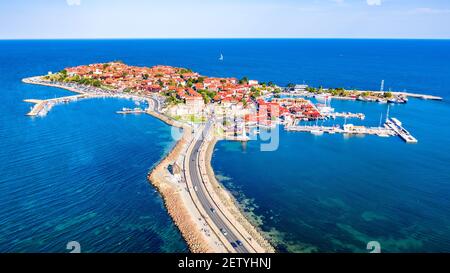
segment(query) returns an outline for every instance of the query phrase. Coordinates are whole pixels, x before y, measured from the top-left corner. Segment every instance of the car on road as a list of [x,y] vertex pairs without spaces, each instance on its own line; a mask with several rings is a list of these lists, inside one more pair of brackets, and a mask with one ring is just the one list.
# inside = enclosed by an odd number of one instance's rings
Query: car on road
[[226,236],[228,235],[227,231],[225,229],[221,228],[220,230],[223,235]]
[[216,213],[216,210],[214,208],[210,208],[210,209],[212,213]]
[[243,243],[239,240],[237,240],[236,243],[238,246],[243,246]]
[[235,242],[231,242],[231,244],[233,248],[237,248],[238,246]]

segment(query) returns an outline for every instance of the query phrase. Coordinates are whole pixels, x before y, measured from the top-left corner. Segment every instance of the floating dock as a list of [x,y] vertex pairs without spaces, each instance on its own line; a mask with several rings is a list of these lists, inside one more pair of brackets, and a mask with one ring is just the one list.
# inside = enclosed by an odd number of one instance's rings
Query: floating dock
[[418,143],[418,140],[410,134],[407,130],[403,128],[402,124],[398,119],[394,118],[391,118],[387,120],[385,124],[385,127],[388,128],[393,131],[405,141],[405,142],[410,143]]

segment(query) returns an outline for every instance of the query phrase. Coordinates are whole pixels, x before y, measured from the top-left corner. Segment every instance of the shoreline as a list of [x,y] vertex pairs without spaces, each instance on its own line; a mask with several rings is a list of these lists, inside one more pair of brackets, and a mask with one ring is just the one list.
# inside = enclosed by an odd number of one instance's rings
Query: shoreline
[[[116,96],[104,94],[105,97],[134,98],[145,99],[149,104],[149,109],[145,113],[150,115],[173,127],[179,128],[183,130],[182,136],[171,149],[168,154],[164,155],[158,163],[149,172],[147,176],[148,181],[158,190],[164,202],[166,208],[175,225],[176,225],[192,253],[222,253],[235,251],[230,245],[225,243],[226,238],[212,226],[208,227],[208,219],[202,220],[204,214],[195,203],[195,199],[188,193],[188,189],[180,182],[174,181],[174,176],[170,173],[168,169],[170,165],[174,165],[184,158],[184,154],[188,151],[191,139],[193,139],[192,126],[172,119],[162,114],[152,110],[150,106],[154,102],[150,98],[135,96]],[[218,138],[214,138],[203,142],[207,148],[203,167],[207,169],[208,179],[215,186],[213,191],[219,198],[219,204],[226,203],[222,208],[238,226],[238,230],[249,236],[250,241],[257,253],[273,253],[275,250],[259,231],[252,225],[239,208],[230,192],[221,185],[215,177],[211,164],[212,154]],[[70,87],[53,83],[37,82],[32,80],[42,77],[31,77],[21,80],[27,84],[33,84],[63,89],[74,92],[79,94],[90,95],[90,93],[82,91],[74,87]]]
[[[183,136],[176,143],[169,153],[163,157],[161,161],[148,173],[147,178],[148,182],[153,185],[160,194],[163,200],[165,206],[176,227],[178,228],[188,247],[192,253],[211,253],[215,251],[208,244],[203,235],[199,232],[195,222],[186,208],[183,204],[182,196],[179,193],[184,189],[177,188],[172,182],[168,180],[166,175],[168,166],[179,157],[183,149],[191,135],[190,130],[185,130],[189,128],[183,128]],[[161,120],[168,125],[178,127],[168,119],[162,119],[154,112],[152,116]]]
[[[444,98],[439,96],[432,95],[419,93],[401,92],[395,91],[391,91],[391,93],[395,96],[402,96],[410,98],[418,99],[422,100],[439,101],[444,101]],[[288,96],[292,95],[305,96],[313,97],[320,94],[318,94],[310,92],[303,93],[293,92],[282,92],[281,95],[285,95]],[[331,98],[339,100],[357,100],[357,98],[356,97],[346,96],[337,96],[329,95],[330,97]],[[378,95],[384,93],[383,91],[375,91],[351,90],[351,91],[359,94],[360,95],[365,92],[369,92]]]
[[251,237],[256,240],[259,245],[268,253],[272,253],[276,252],[275,248],[271,244],[268,239],[264,236],[264,233],[260,230],[258,226],[253,225],[246,215],[241,209],[241,207],[239,203],[231,193],[229,190],[227,190],[223,184],[217,180],[211,161],[213,156],[215,147],[219,141],[224,140],[214,137],[211,141],[209,141],[205,150],[205,159],[206,171],[208,179],[213,186],[213,190],[218,196],[228,210],[237,220],[240,224]]

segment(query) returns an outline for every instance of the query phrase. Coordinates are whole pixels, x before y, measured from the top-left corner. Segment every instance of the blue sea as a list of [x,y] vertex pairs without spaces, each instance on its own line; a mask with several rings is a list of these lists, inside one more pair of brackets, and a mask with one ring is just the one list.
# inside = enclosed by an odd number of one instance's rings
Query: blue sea
[[[314,136],[309,134],[284,132],[280,127],[278,149],[271,152],[260,151],[262,140],[247,143],[219,142],[213,156],[213,165],[217,176],[238,200],[242,208],[281,252],[367,252],[366,246],[369,241],[378,241],[383,252],[450,252],[450,131],[448,127],[450,119],[450,40],[416,40],[242,39],[196,40],[80,40],[0,41],[0,90],[2,97],[0,111],[0,252],[68,252],[65,245],[70,241],[79,241],[83,252],[187,252],[187,246],[165,210],[161,197],[146,180],[147,173],[175,145],[168,126],[148,115],[121,116],[115,113],[119,108],[135,106],[132,101],[113,99],[92,99],[54,107],[46,117],[32,118],[25,116],[31,105],[22,101],[31,98],[39,99],[70,95],[69,91],[20,83],[22,78],[59,70],[70,66],[119,60],[131,65],[148,66],[160,64],[191,68],[205,75],[243,77],[275,82],[280,85],[303,82],[316,86],[379,89],[381,80],[385,80],[385,89],[425,93],[445,97],[442,102],[411,99],[407,105],[395,105],[390,110],[420,142],[415,145],[408,145],[398,138],[360,137],[347,138],[341,135]],[[367,119],[351,123],[378,126],[381,115],[386,115],[386,105],[344,101],[331,101],[332,106],[338,111],[363,112]],[[220,54],[224,54],[224,61],[218,61]]]

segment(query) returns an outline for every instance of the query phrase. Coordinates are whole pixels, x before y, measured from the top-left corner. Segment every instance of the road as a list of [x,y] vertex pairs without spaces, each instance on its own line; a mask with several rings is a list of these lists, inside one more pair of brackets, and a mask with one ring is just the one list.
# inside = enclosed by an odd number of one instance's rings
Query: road
[[226,231],[227,235],[225,235],[228,241],[227,243],[231,245],[231,242],[235,242],[239,240],[245,244],[235,247],[235,250],[239,253],[244,253],[255,252],[246,243],[247,241],[234,227],[230,220],[226,217],[213,201],[206,188],[199,169],[199,160],[200,148],[204,139],[201,135],[206,136],[212,125],[212,122],[207,122],[201,134],[194,139],[193,148],[189,156],[189,173],[190,179],[194,188],[193,191],[191,188],[191,194],[195,194],[198,198],[200,204],[211,220],[218,229]]
[[[227,231],[225,236],[228,241],[222,243],[228,243],[231,247],[231,242],[241,241],[243,244],[234,248],[238,253],[245,253],[256,252],[250,245],[247,239],[239,233],[232,223],[222,212],[215,203],[205,187],[203,179],[200,173],[200,164],[199,159],[200,151],[204,138],[212,127],[212,122],[208,121],[201,133],[196,136],[191,144],[193,147],[190,154],[188,154],[189,169],[189,173],[186,172],[187,166],[184,166],[185,179],[189,179],[185,176],[189,176],[193,189],[189,189],[191,195],[196,195],[203,209],[216,227],[222,231]],[[151,99],[153,103],[153,108],[155,112],[160,113],[161,102],[157,98],[153,97]]]
[[[153,96],[149,99],[153,101],[153,111],[155,111],[155,112],[160,114],[161,103],[160,102],[155,96]],[[149,106],[150,108],[150,105]]]

